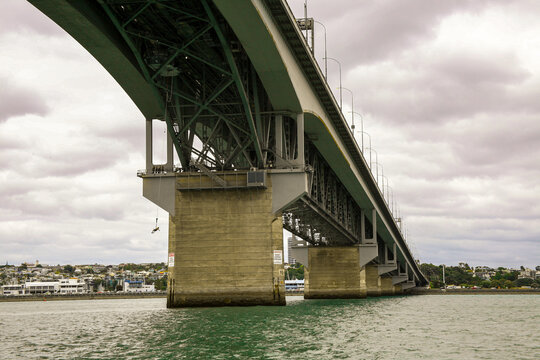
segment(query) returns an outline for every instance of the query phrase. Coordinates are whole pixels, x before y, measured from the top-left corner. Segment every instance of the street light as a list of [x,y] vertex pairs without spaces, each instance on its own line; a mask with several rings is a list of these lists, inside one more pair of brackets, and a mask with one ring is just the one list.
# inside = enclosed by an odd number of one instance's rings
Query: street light
[[377,165],[381,167],[381,176],[382,190],[383,200],[387,201],[385,199],[384,183],[384,179],[386,178],[384,175],[384,169],[382,165],[382,164],[377,163]]
[[304,3],[304,19],[306,27],[305,32],[306,30],[305,38],[307,43],[308,36],[307,19],[307,0],[305,0]]
[[364,148],[363,135],[364,131],[363,130],[363,117],[360,113],[353,111],[349,112],[357,115],[360,116],[361,122],[361,128],[360,132],[362,133],[362,137],[361,144],[362,153],[364,152]]
[[[394,197],[393,188],[388,185],[388,178],[387,181],[387,193],[388,197],[387,202],[392,213],[393,215],[394,213]],[[390,196],[390,189],[391,191],[391,199]]]
[[340,98],[340,109],[342,109],[342,83],[341,78],[342,80],[341,71],[341,66],[340,62],[336,59],[331,57],[326,57],[323,59],[329,59],[334,61],[337,62],[337,63],[339,67],[339,80]]
[[349,89],[345,87],[341,87],[341,89],[346,90],[351,94],[351,103],[352,123],[351,127],[354,134],[355,125],[354,124],[354,96],[353,92]]
[[[363,143],[363,136],[364,134],[368,135],[369,141],[369,147],[371,147],[371,138],[370,134],[364,131],[359,131],[362,135],[362,145]],[[364,157],[364,150],[368,148],[363,148],[362,150],[362,154]],[[371,168],[371,151],[370,153],[370,170]],[[364,158],[365,160],[365,157]]]
[[327,79],[327,34],[325,25],[318,21],[314,20],[314,22],[320,24],[324,29],[324,49],[325,71],[325,79]]
[[399,230],[402,235],[403,235],[403,228],[402,230],[403,225],[401,215],[401,211],[399,207],[396,203],[395,205],[396,210],[396,214],[395,218],[397,223],[399,223]]
[[[374,162],[378,165],[378,155],[376,151],[370,146],[369,148],[365,148],[370,150],[370,169],[372,172],[371,159],[371,151],[373,151],[374,152],[376,156],[376,161]],[[378,184],[378,166],[376,168],[376,180]]]
[[[387,188],[388,190],[388,179],[385,175],[384,177],[384,173],[383,169],[382,169],[382,173],[381,177],[382,181],[382,187],[383,187],[382,191],[383,195],[383,198],[386,202],[388,206],[388,199],[386,199],[385,195],[388,196],[388,194],[384,189],[384,181],[386,178],[386,182]],[[382,166],[380,167],[382,168]]]

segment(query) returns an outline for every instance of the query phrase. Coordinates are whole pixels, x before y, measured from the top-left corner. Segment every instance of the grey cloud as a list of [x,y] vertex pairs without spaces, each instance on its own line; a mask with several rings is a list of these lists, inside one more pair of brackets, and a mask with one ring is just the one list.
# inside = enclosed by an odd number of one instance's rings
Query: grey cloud
[[[0,242],[0,251],[2,258],[14,263],[39,259],[41,263],[54,264],[58,263],[65,264],[104,263],[135,262],[164,261],[167,246],[166,235],[158,234],[152,237],[149,232],[143,232],[141,226],[135,226],[125,221],[117,221],[112,223],[98,222],[94,220],[85,220],[59,217],[46,223],[35,221],[26,221],[27,226],[22,227],[18,222],[10,225],[19,231],[5,231],[0,227],[0,238],[7,241]],[[131,245],[136,238],[137,247]],[[25,251],[16,251],[22,247]]]
[[474,85],[487,83],[492,85],[500,83],[505,84],[520,84],[532,75],[520,66],[519,61],[515,54],[507,52],[497,53],[484,53],[460,52],[447,54],[449,53],[438,54],[436,58],[431,60],[431,67],[438,78],[442,77],[447,81],[467,85],[467,84]]
[[49,112],[49,108],[42,96],[31,89],[21,87],[14,83],[8,78],[0,78],[0,124],[11,117],[29,114],[44,116]]
[[96,137],[113,139],[122,143],[129,147],[124,150],[127,151],[134,152],[132,151],[143,153],[144,151],[145,137],[145,121],[142,115],[134,118],[129,121],[123,120],[114,120],[104,123],[99,123],[91,124],[91,131]]
[[66,34],[62,29],[34,7],[30,3],[25,0],[2,0],[2,4],[0,6],[0,34],[9,32],[30,31],[40,34],[50,36],[62,36]]
[[36,143],[32,146],[33,154],[28,154],[26,149],[17,149],[5,152],[1,155],[5,160],[5,165],[10,166],[13,171],[15,176],[39,178],[50,177],[60,178],[65,177],[72,177],[98,171],[102,169],[111,168],[119,162],[124,161],[129,157],[129,151],[124,148],[121,143],[112,139],[86,138],[81,139],[80,144],[63,144],[64,139],[59,138],[57,143],[51,146],[50,142],[42,144]]
[[396,124],[403,124],[423,122],[444,122],[484,113],[497,112],[529,111],[536,112],[540,107],[539,103],[536,99],[540,96],[540,89],[521,90],[533,76],[521,66],[515,55],[505,54],[499,59],[493,60],[493,54],[470,54],[464,53],[447,58],[440,59],[430,54],[409,53],[377,67],[365,68],[359,67],[349,78],[354,84],[364,111],[379,115],[379,120]]
[[71,211],[71,215],[82,218],[93,219],[91,218],[101,219],[109,221],[116,221],[124,218],[126,213],[125,209],[125,205],[128,200],[124,194],[115,194],[107,193],[109,194],[84,195],[70,200],[69,207]]
[[11,137],[6,135],[1,132],[0,133],[0,150],[4,151],[18,149],[22,149],[27,148],[28,144],[25,140],[26,139]]
[[118,161],[125,157],[125,153],[120,152],[114,155],[100,151],[92,152],[92,149],[86,149],[82,150],[71,150],[68,157],[57,154],[46,157],[46,161],[38,162],[33,169],[27,169],[30,171],[35,171],[50,176],[58,177],[79,175],[105,168],[111,167]]
[[[339,59],[346,68],[359,63],[370,63],[396,54],[434,36],[435,29],[443,18],[457,12],[475,12],[480,11],[490,2],[475,0],[434,2],[421,0],[399,1],[384,0],[365,2],[361,2],[351,0],[329,1],[308,1],[308,15],[325,24],[328,31],[328,47],[331,51],[330,57],[335,49],[341,49]],[[289,4],[297,17],[303,17],[303,3],[290,1]],[[317,46],[322,47],[322,43]]]
[[533,172],[538,173],[539,169],[535,164],[540,155],[540,147],[537,142],[540,137],[540,116],[528,117],[521,117],[514,115],[511,121],[495,117],[478,121],[478,127],[473,124],[457,129],[449,130],[449,140],[452,144],[453,152],[461,162],[470,166],[472,170],[477,169],[485,173],[500,174],[511,174],[518,170],[520,174]]
[[423,180],[411,177],[406,179],[400,179],[396,194],[404,213],[413,216],[419,216],[429,214],[435,216],[445,216],[453,218],[467,219],[469,218],[494,220],[499,219],[526,219],[531,220],[540,219],[540,210],[537,205],[537,198],[531,195],[535,188],[533,184],[516,185],[516,180],[503,178],[498,180],[487,178],[477,180],[461,179],[436,180],[430,179]]
[[460,242],[454,241],[435,242],[430,239],[425,239],[417,245],[422,246],[422,254],[426,254],[422,260],[438,264],[456,265],[460,262],[466,262],[472,265],[485,265],[495,267],[500,266],[513,267],[528,263],[530,257],[537,259],[540,255],[536,249],[531,253],[530,249],[534,247],[534,243],[526,243],[511,241],[504,243],[490,243],[467,240],[466,239]]

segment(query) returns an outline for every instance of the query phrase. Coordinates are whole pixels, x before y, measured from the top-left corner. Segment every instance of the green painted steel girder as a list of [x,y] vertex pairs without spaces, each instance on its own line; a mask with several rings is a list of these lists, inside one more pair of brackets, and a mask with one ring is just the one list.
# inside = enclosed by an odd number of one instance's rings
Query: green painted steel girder
[[226,58],[233,74],[233,78],[237,87],[238,92],[242,101],[245,113],[251,133],[251,140],[254,145],[257,158],[259,165],[263,165],[262,153],[259,139],[256,127],[244,87],[240,78],[240,75],[234,58],[228,42],[225,37],[209,5],[206,0],[202,0],[202,3],[213,26],[219,39],[225,53]]

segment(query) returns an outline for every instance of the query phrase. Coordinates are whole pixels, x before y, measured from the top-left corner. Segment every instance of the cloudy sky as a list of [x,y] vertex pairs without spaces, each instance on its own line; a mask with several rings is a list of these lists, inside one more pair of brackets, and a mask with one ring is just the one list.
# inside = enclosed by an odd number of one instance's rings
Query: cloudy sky
[[[354,91],[354,110],[364,115],[364,123],[406,223],[409,243],[422,262],[500,266],[540,266],[540,21],[540,4],[537,0],[480,1],[381,0],[377,1],[309,0],[308,14],[326,26],[328,56],[340,60],[344,86]],[[136,177],[136,170],[144,167],[144,119],[130,99],[104,69],[74,40],[23,0],[1,0],[0,13],[0,262],[18,263],[38,259],[44,263],[107,263],[165,261],[167,249],[167,214],[158,210],[161,232],[151,235],[157,208],[142,197],[141,180]],[[322,26],[316,27],[316,56],[322,67],[324,46]],[[336,62],[328,62],[329,82],[333,89],[340,83]],[[303,16],[303,0],[288,1],[296,16]],[[343,91],[344,109],[350,111],[351,96]]]

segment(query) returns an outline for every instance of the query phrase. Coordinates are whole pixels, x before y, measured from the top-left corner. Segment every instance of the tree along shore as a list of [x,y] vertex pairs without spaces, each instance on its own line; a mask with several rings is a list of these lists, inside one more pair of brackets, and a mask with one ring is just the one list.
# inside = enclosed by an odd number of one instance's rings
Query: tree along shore
[[463,288],[470,288],[474,287],[488,289],[494,288],[497,289],[504,289],[519,288],[526,286],[533,288],[540,288],[540,278],[520,278],[520,271],[508,269],[501,267],[489,271],[479,272],[465,263],[460,266],[445,266],[445,284],[443,282],[443,265],[436,265],[424,263],[419,266],[422,272],[428,279],[430,284],[430,288],[435,289],[441,288],[445,285],[452,285],[459,286]]

